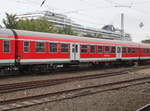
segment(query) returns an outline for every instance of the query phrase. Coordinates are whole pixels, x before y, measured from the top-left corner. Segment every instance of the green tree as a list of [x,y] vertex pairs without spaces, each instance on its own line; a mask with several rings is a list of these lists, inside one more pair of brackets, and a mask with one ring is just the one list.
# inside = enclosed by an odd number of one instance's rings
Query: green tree
[[31,31],[46,32],[51,32],[52,33],[57,32],[57,30],[54,26],[54,25],[48,22],[47,19],[43,18],[38,18],[40,19],[32,19],[20,20],[17,22],[17,26],[16,29],[27,30]]
[[15,29],[17,25],[17,19],[16,14],[10,14],[6,13],[6,19],[3,19],[3,22],[6,28],[13,29]]
[[6,13],[6,19],[3,19],[3,22],[6,28],[13,29],[27,30],[32,31],[45,32],[56,33],[65,34],[72,35],[76,35],[78,34],[74,32],[70,26],[66,26],[62,28],[59,28],[55,26],[55,24],[50,23],[47,19],[43,17],[36,19],[24,19],[26,20],[21,19],[19,20],[16,16],[16,14],[10,14]]
[[150,44],[150,39],[145,39],[147,40],[143,40],[140,42]]

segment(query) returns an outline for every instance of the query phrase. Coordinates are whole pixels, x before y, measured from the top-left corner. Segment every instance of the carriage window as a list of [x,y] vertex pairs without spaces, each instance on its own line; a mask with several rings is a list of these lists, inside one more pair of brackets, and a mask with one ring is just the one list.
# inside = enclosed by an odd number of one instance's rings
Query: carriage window
[[144,49],[144,53],[146,53],[146,49]]
[[98,53],[102,53],[103,49],[102,51],[102,46],[98,46]]
[[87,53],[87,45],[81,45],[81,53]]
[[45,43],[43,42],[37,42],[36,45],[36,52],[45,52]]
[[147,49],[147,53],[149,53],[149,49]]
[[90,48],[90,53],[95,53],[96,51],[96,49],[94,45],[91,45]]
[[4,40],[3,43],[3,51],[6,52],[10,52],[10,41],[8,40]]
[[112,47],[111,53],[115,53],[116,52],[116,48],[117,47],[113,46]]
[[125,47],[122,48],[122,53],[126,53],[127,51]]
[[117,53],[121,53],[121,47],[117,47]]
[[77,53],[78,51],[78,45],[73,44],[72,47],[72,51],[73,53]]
[[24,52],[29,52],[29,41],[24,41]]
[[61,52],[68,52],[69,48],[69,45],[67,44],[61,44]]
[[110,51],[110,47],[109,46],[105,46],[105,53],[109,53]]
[[147,51],[148,50],[144,49],[144,53],[147,53]]
[[128,53],[131,53],[131,48],[128,48]]
[[136,51],[136,49],[134,48],[132,48],[132,53],[135,53]]
[[87,45],[82,45],[81,48],[81,53],[87,53],[88,52]]
[[144,53],[149,53],[149,49],[144,49]]
[[57,44],[55,43],[49,43],[49,52],[57,52]]

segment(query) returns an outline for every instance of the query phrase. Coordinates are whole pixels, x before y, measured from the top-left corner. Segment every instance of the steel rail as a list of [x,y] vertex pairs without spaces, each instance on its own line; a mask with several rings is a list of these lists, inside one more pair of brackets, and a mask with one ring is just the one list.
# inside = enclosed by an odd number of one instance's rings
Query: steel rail
[[[50,86],[57,85],[69,82],[80,81],[84,80],[95,79],[109,77],[114,76],[127,74],[130,71],[135,71],[134,67],[133,69],[127,69],[120,71],[111,72],[98,74],[85,75],[85,76],[70,77],[58,79],[54,79],[42,80],[37,81],[23,82],[16,83],[10,84],[6,84],[0,85],[0,94],[13,92],[18,91],[29,89],[44,87]],[[136,69],[136,71],[139,70],[147,68],[150,68],[148,67],[144,67]]]
[[[27,107],[39,104],[43,104],[43,103],[59,101],[67,99],[71,99],[83,96],[85,96],[93,94],[100,93],[108,91],[116,90],[129,87],[132,86],[139,85],[147,83],[150,83],[150,77],[142,77],[144,78],[139,78],[127,80],[123,81],[113,82],[110,83],[97,85],[85,87],[72,89],[59,91],[57,92],[52,92],[44,94],[33,96],[22,97],[8,100],[0,101],[0,110],[3,111],[9,111],[13,109],[15,109]],[[61,98],[52,100],[47,98],[45,98],[50,96],[50,97],[63,94],[66,94],[78,92],[79,91],[84,91],[82,94],[81,92],[79,93],[74,94],[71,96],[63,97]],[[29,104],[20,105],[19,103],[23,103],[25,101],[31,103]],[[100,88],[105,88],[101,90],[96,90]],[[83,93],[85,92],[86,90],[86,93]],[[15,103],[16,105],[16,106],[14,105]],[[31,102],[32,100],[32,104]],[[133,83],[134,82],[136,83]],[[105,89],[106,88],[108,89]],[[40,101],[41,100],[43,101]]]

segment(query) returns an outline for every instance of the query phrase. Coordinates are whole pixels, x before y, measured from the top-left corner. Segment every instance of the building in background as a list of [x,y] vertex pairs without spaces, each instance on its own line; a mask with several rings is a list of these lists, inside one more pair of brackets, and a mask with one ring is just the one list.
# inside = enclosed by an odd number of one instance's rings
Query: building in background
[[107,25],[105,26],[101,29],[93,28],[89,27],[85,27],[82,25],[76,23],[65,15],[61,14],[48,11],[40,11],[42,12],[29,13],[18,15],[17,14],[18,19],[36,19],[41,17],[45,17],[48,21],[54,24],[55,26],[60,27],[70,26],[75,32],[79,34],[79,36],[86,36],[90,35],[90,37],[97,37],[103,39],[120,40],[130,41],[132,40],[130,34],[125,33],[124,35],[124,39],[123,37],[122,39],[121,32],[122,31],[115,29],[113,25]]

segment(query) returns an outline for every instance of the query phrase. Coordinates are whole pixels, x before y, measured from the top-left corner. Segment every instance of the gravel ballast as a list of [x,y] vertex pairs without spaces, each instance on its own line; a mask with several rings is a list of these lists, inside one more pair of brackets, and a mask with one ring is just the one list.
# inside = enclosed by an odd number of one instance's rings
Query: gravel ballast
[[[88,96],[81,97],[68,100],[61,101],[59,102],[48,103],[40,105],[32,106],[33,107],[24,108],[17,110],[13,110],[16,111],[134,111],[139,108],[149,103],[150,99],[150,94],[149,85],[147,82],[147,84],[131,87],[114,91],[111,91],[103,93],[96,94]],[[138,71],[134,72],[130,72],[128,73],[130,74],[104,78],[82,81],[80,81],[58,85],[53,87],[48,87],[32,89],[24,91],[20,91],[9,94],[0,94],[0,100],[10,99],[12,98],[19,97],[22,95],[27,96],[49,92],[52,92],[66,89],[70,89],[79,87],[83,87],[92,85],[101,84],[118,81],[131,79],[136,78],[149,76],[150,74],[150,69],[145,69]],[[83,73],[88,75],[88,72]],[[98,71],[92,72],[94,74],[95,72],[97,73]],[[53,78],[57,77],[59,76],[53,76]],[[13,79],[14,83],[15,79]],[[68,76],[68,73],[67,75],[64,76]]]

